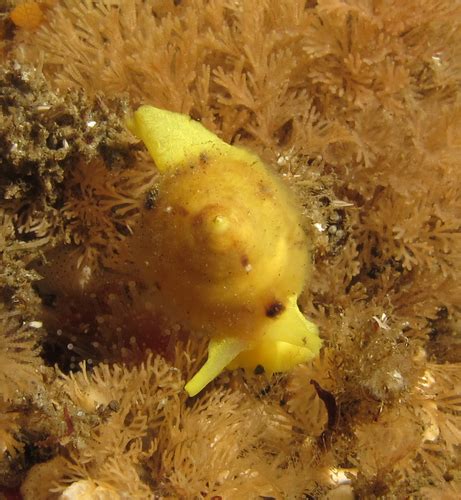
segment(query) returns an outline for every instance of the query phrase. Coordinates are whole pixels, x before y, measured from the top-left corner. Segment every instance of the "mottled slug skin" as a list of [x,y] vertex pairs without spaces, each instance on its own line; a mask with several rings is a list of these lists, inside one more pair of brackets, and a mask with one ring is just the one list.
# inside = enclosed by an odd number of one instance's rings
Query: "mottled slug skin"
[[155,285],[162,298],[161,302],[169,314],[184,321],[194,329],[214,332],[219,336],[235,335],[251,339],[269,317],[282,312],[286,297],[299,294],[302,290],[308,270],[308,255],[306,238],[300,224],[297,210],[285,186],[260,163],[248,164],[237,160],[207,157],[200,159],[163,176],[155,209],[145,213],[142,221],[143,245],[137,249],[144,264],[143,279]]
[[161,173],[155,205],[144,211],[141,222],[129,244],[129,258],[138,277],[151,292],[153,306],[174,320],[181,322],[193,332],[203,332],[210,336],[208,360],[185,387],[190,396],[197,394],[224,369],[241,367],[250,370],[262,366],[267,373],[289,370],[297,364],[311,359],[318,354],[321,344],[316,326],[307,320],[299,310],[296,301],[303,288],[309,269],[308,242],[301,226],[299,212],[292,195],[284,185],[257,156],[241,148],[226,144],[200,124],[183,115],[142,105],[128,124],[131,130],[142,139]]

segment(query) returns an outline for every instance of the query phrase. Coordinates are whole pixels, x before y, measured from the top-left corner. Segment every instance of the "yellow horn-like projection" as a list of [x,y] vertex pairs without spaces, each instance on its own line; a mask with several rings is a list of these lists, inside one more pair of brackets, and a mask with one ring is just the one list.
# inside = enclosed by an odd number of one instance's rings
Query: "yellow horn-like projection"
[[262,162],[259,157],[241,148],[228,145],[198,123],[183,115],[143,105],[135,113],[127,126],[143,141],[162,174],[158,198],[154,209],[143,216],[142,228],[144,245],[143,254],[149,253],[150,257],[143,272],[144,279],[158,290],[160,301],[166,314],[181,321],[193,330],[207,332],[211,337],[207,362],[184,387],[190,396],[197,394],[225,368],[263,369],[269,373],[289,370],[296,364],[310,360],[318,354],[321,344],[316,326],[305,318],[299,310],[296,301],[303,288],[309,269],[309,253],[306,237],[301,226],[299,213],[290,193],[282,183]]

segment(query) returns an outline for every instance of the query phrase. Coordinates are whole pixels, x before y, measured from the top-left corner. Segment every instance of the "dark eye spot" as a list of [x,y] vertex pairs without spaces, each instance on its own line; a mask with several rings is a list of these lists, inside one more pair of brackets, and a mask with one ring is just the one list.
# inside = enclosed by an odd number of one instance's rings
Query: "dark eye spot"
[[270,304],[266,309],[266,316],[272,318],[274,318],[281,314],[285,309],[285,307],[281,302],[277,301],[275,301]]
[[249,265],[249,260],[247,255],[242,255],[240,261],[241,259],[241,263],[243,267],[245,267]]

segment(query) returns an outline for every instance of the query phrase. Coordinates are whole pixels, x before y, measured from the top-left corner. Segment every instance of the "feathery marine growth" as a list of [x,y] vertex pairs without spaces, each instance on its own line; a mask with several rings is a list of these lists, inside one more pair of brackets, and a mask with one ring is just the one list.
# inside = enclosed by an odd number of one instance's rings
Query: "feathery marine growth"
[[[461,185],[459,179],[461,132],[461,4],[452,0],[96,0],[6,0],[0,3],[0,476],[0,487],[27,500],[62,500],[82,495],[119,498],[294,498],[373,498],[457,499],[461,497],[461,294],[459,290],[461,262]],[[176,114],[177,119],[221,139],[219,157],[232,151],[228,170],[194,148],[192,167],[161,169],[161,150],[153,162],[142,142],[126,128],[127,120],[144,102]],[[323,342],[320,354],[285,371],[277,360],[284,317],[307,329],[305,316],[317,326]],[[207,190],[203,173],[222,194],[224,182],[232,187],[232,211],[223,214],[219,202],[205,211],[190,189]],[[257,201],[256,217],[271,217],[269,226],[241,216],[236,192]],[[211,348],[226,338],[245,350],[230,363]],[[224,270],[230,270],[243,301],[218,293],[219,283],[229,285]],[[190,283],[173,273],[169,281],[165,267],[176,262]],[[282,264],[289,254],[302,270],[290,283],[294,268]],[[198,279],[206,262],[213,289]],[[223,258],[235,241],[239,259]],[[188,255],[196,240],[209,251]],[[233,323],[225,324],[226,310],[234,310]],[[209,383],[192,399],[183,388],[197,390]],[[259,292],[248,296],[246,286],[251,282]],[[280,278],[272,273],[273,258],[281,271]],[[259,174],[265,189],[253,191]],[[219,295],[219,309],[206,306]],[[273,282],[274,296],[262,293]],[[262,243],[272,251],[268,255],[258,249]],[[317,343],[313,325],[308,340]],[[194,226],[189,220],[201,212]]]

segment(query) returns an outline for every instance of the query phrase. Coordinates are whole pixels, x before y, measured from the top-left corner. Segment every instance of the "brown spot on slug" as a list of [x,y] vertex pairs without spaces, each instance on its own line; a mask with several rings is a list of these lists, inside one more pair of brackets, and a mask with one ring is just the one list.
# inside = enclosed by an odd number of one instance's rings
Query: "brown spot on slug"
[[272,318],[274,318],[278,316],[285,310],[285,307],[281,302],[277,301],[273,301],[266,309],[266,316]]
[[264,366],[263,366],[259,364],[255,367],[254,372],[255,375],[260,375],[264,373],[265,371]]
[[258,190],[260,195],[265,199],[269,197],[269,198],[273,198],[274,194],[273,190],[269,183],[261,179],[258,183]]

